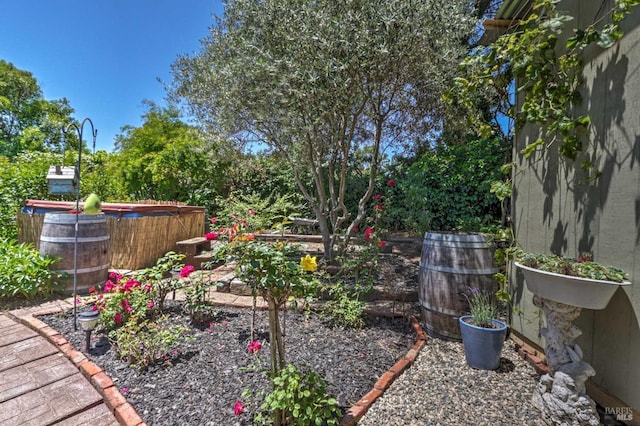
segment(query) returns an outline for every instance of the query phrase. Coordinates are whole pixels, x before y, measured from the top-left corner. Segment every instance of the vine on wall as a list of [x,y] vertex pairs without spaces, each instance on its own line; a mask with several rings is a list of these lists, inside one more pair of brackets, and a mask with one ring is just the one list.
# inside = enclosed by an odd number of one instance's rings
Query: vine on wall
[[[477,110],[478,100],[489,101],[494,109],[500,109],[502,114],[513,119],[517,131],[529,122],[541,127],[541,137],[527,145],[521,152],[528,158],[536,151],[545,150],[555,143],[564,158],[574,160],[583,148],[583,141],[590,132],[590,116],[576,113],[576,107],[581,101],[580,90],[583,86],[582,70],[583,66],[582,53],[586,47],[595,44],[603,48],[609,48],[624,35],[619,26],[622,20],[639,4],[640,0],[615,0],[611,9],[602,13],[587,28],[573,28],[573,34],[561,47],[558,43],[559,35],[574,18],[558,10],[557,5],[561,0],[536,0],[533,4],[531,13],[514,29],[501,36],[489,45],[475,48],[462,64],[464,76],[458,78],[446,99],[471,111]],[[470,114],[470,119],[481,135],[489,135],[498,124],[481,121],[487,114]],[[516,95],[521,101],[517,107],[509,96],[514,81]],[[584,170],[599,174],[590,162],[586,160],[581,166]]]

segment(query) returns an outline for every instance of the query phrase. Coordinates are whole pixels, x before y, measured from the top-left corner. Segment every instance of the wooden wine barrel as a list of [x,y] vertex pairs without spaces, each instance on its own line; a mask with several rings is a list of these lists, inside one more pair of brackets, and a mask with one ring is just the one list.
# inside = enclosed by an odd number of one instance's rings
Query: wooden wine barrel
[[493,277],[499,270],[494,261],[495,248],[485,235],[477,233],[437,232],[427,232],[424,237],[419,272],[419,298],[425,329],[431,336],[461,341],[461,334],[458,317],[469,314],[469,304],[467,298],[471,287],[494,294],[499,286]]
[[103,213],[94,215],[82,214],[77,215],[78,224],[77,243],[77,263],[74,269],[74,253],[76,241],[76,215],[68,213],[46,213],[43,222],[39,243],[39,252],[43,255],[48,255],[55,258],[61,258],[51,268],[56,271],[68,274],[62,281],[66,286],[66,293],[73,294],[74,278],[74,272],[76,276],[76,285],[78,294],[87,294],[89,288],[102,286],[108,277],[110,253],[110,239],[107,226],[106,217]]

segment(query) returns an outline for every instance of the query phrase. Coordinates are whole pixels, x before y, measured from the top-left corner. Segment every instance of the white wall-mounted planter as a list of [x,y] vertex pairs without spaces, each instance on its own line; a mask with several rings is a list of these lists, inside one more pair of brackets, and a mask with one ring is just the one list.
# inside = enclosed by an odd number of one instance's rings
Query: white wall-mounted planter
[[533,293],[544,298],[569,305],[587,309],[601,310],[605,308],[619,286],[624,285],[631,285],[629,281],[621,283],[611,281],[597,280],[564,275],[556,273],[538,270],[515,262],[515,265],[523,271],[526,284],[529,290]]
[[[573,323],[583,309],[604,309],[620,285],[629,285],[630,281],[622,283],[569,276],[540,270],[525,266],[516,262],[515,265],[522,270],[528,289],[534,294],[533,303],[544,312],[546,325],[540,331],[545,340],[545,353],[550,373],[542,376],[532,399],[535,406],[539,408],[545,421],[550,424],[564,424],[601,425],[595,402],[586,394],[585,381],[596,373],[592,366],[582,359],[583,351],[574,340],[583,333]],[[581,419],[578,424],[575,419]]]

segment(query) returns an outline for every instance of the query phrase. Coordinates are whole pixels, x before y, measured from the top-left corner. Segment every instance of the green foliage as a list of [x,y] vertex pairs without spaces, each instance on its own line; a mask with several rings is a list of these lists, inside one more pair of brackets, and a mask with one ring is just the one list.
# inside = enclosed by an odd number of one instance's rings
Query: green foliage
[[623,282],[628,280],[628,275],[621,269],[611,266],[606,266],[589,260],[589,256],[586,257],[582,256],[578,259],[571,258],[553,255],[547,255],[536,253],[527,253],[522,251],[518,251],[515,256],[519,264],[544,271],[566,275],[597,280],[602,280],[618,282]]
[[501,178],[500,166],[504,163],[505,148],[497,137],[492,139],[471,141],[466,144],[453,146],[439,145],[432,151],[426,153],[410,166],[405,176],[395,176],[397,192],[395,198],[399,208],[406,210],[406,215],[393,217],[404,221],[404,228],[420,234],[428,230],[447,230],[478,231],[486,226],[499,223],[501,214],[501,205],[490,192],[493,182]]
[[490,328],[492,325],[492,320],[496,318],[497,314],[497,308],[493,300],[493,296],[487,292],[476,288],[471,288],[468,295],[465,295],[469,301],[470,313],[473,319],[473,325],[479,327]]
[[57,261],[47,256],[42,256],[29,244],[18,244],[9,239],[0,237],[0,299],[17,298],[31,298],[49,295],[61,288],[56,282],[57,274],[49,269]]
[[111,273],[104,286],[104,293],[99,295],[97,291],[94,291],[96,299],[95,304],[97,309],[100,313],[100,323],[104,329],[108,332],[112,331],[131,323],[141,322],[149,316],[154,305],[152,300],[151,291],[151,286],[147,284],[143,285],[139,280],[116,273]]
[[301,209],[300,205],[293,202],[295,195],[289,194],[278,196],[272,195],[265,197],[261,195],[253,193],[254,194],[246,194],[232,195],[226,199],[217,202],[218,206],[215,212],[215,216],[217,220],[216,225],[223,227],[231,227],[241,216],[246,222],[245,226],[249,229],[257,230],[264,229],[268,230],[275,227],[293,215],[298,215]]
[[310,370],[301,372],[292,364],[288,364],[272,379],[273,389],[265,398],[260,408],[261,410],[253,420],[258,424],[272,424],[274,411],[282,416],[275,424],[288,425],[338,425],[341,413],[336,400],[327,393],[327,382],[318,374]]
[[199,278],[197,279],[191,279],[188,286],[184,287],[185,299],[182,305],[183,312],[190,316],[191,322],[194,324],[202,323],[216,315],[216,310],[211,304],[206,301],[206,296],[210,288],[217,285],[209,281],[205,281]]
[[254,200],[264,200],[270,198],[277,200],[285,195],[289,197],[288,201],[297,206],[304,203],[304,198],[297,187],[292,169],[283,158],[275,153],[242,154],[236,153],[224,173],[224,183],[221,195],[227,198],[250,198]]
[[154,321],[146,320],[138,321],[128,321],[124,326],[117,329],[108,335],[113,341],[120,357],[133,366],[144,367],[160,361],[166,362],[178,355],[178,348],[180,343],[185,340],[185,334],[188,330],[185,326],[174,324],[168,324],[168,317],[164,316]]
[[170,251],[156,261],[156,263],[153,267],[144,269],[136,272],[135,277],[138,282],[143,282],[151,287],[151,294],[152,300],[159,311],[164,311],[164,301],[169,293],[182,288],[182,283],[177,279],[171,279],[170,276],[173,271],[179,271],[186,265],[182,262],[186,255]]
[[161,108],[152,103],[148,103],[149,109],[143,116],[144,122],[141,127],[126,127],[116,140],[116,148],[119,154],[112,159],[116,166],[112,169],[115,179],[121,180],[124,193],[132,199],[148,199],[193,202],[202,201],[202,192],[218,194],[223,180],[219,177],[224,175],[223,168],[227,162],[218,144],[206,144],[203,135],[195,128],[181,121],[178,110],[173,108]]
[[16,219],[18,211],[23,206],[26,199],[41,199],[47,197],[47,187],[46,176],[49,166],[56,163],[57,156],[47,153],[39,153],[33,152],[19,155],[12,160],[0,156],[0,236],[17,241],[17,223]]
[[12,64],[0,59],[0,156],[5,156],[12,159],[26,150],[61,152],[60,130],[63,124],[71,121],[70,115],[74,112],[66,99],[54,101],[45,100],[35,77],[30,72],[18,69]]
[[300,264],[300,250],[298,246],[282,242],[267,242],[255,240],[245,241],[238,237],[228,244],[220,246],[216,253],[220,256],[226,257],[228,261],[235,261],[237,277],[250,285],[255,293],[274,300],[277,306],[281,306],[291,298],[296,299],[300,298],[307,299],[316,295],[317,289],[317,280],[314,275],[303,270]]
[[[558,10],[556,0],[535,0],[532,5],[532,11],[515,29],[504,34],[488,46],[479,47],[461,63],[466,76],[457,78],[446,99],[450,102],[472,111],[482,110],[482,103],[477,100],[488,101],[503,114],[514,119],[517,130],[527,123],[538,124],[543,130],[542,136],[523,149],[522,153],[527,157],[540,150],[544,150],[554,143],[558,143],[559,152],[567,159],[574,160],[583,148],[583,140],[589,133],[590,117],[576,112],[581,100],[580,92],[583,87],[583,69],[582,54],[588,46],[595,44],[607,49],[623,36],[619,24],[631,11],[631,7],[639,4],[638,0],[616,0],[610,10],[598,13],[595,21],[582,28],[573,28],[573,34],[561,47],[558,42],[560,33],[567,32],[569,22],[574,18]],[[470,124],[480,130],[489,126],[496,128],[496,115],[470,114]],[[515,79],[517,83],[515,99],[519,99],[519,109],[511,103],[512,95],[511,86]]]
[[339,326],[349,328],[361,328],[365,325],[364,316],[365,302],[359,299],[359,293],[356,291],[348,291],[342,281],[328,287],[328,291],[332,299],[327,301],[323,304],[322,310],[329,318],[333,323]]
[[[298,187],[318,220],[326,244],[325,257],[333,256],[332,246],[337,239],[331,237],[360,222],[366,214],[364,205],[372,194],[378,167],[387,144],[419,139],[430,131],[424,122],[438,123],[441,94],[457,69],[457,62],[467,51],[466,38],[474,24],[469,2],[459,0],[443,2],[409,2],[402,0],[382,0],[337,2],[326,0],[315,2],[294,1],[270,2],[240,0],[228,3],[223,18],[217,21],[197,55],[180,57],[172,67],[174,79],[171,96],[189,107],[191,113],[213,132],[230,135],[241,145],[258,141],[280,155],[291,167]],[[355,189],[347,185],[351,157],[363,151],[369,156],[369,180],[364,188]],[[346,195],[358,197],[357,213],[353,215],[347,210]]]

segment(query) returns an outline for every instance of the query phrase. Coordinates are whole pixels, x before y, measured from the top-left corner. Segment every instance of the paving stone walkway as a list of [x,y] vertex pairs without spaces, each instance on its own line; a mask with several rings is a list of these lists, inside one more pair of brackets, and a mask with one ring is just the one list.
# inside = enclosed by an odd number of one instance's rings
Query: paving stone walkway
[[26,325],[4,314],[0,314],[0,425],[5,426],[31,425],[35,426],[56,425],[86,425],[99,426],[118,425],[114,412],[105,404],[103,398],[90,381],[66,355],[46,338]]

